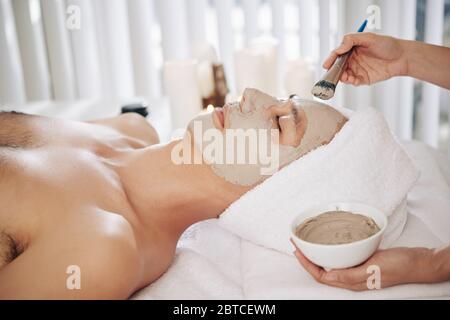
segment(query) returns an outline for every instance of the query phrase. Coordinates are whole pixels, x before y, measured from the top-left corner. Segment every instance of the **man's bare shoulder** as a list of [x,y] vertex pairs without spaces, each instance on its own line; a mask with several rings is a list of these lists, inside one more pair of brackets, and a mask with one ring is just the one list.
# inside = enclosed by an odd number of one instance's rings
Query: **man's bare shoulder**
[[139,284],[143,266],[142,259],[138,245],[133,235],[128,232],[118,231],[109,232],[109,230],[92,237],[85,245],[91,245],[79,252],[80,264],[80,269],[86,269],[88,274],[85,273],[84,282],[84,290],[90,291],[84,295],[84,298],[92,298],[96,299],[103,298],[128,298],[135,291]]
[[90,123],[103,125],[112,128],[129,137],[136,139],[140,141],[146,145],[156,144],[160,142],[159,137],[156,131],[147,119],[138,114],[134,113],[126,113],[115,117],[90,121]]
[[42,238],[34,243],[21,255],[0,270],[0,298],[7,299],[33,298],[40,299],[126,299],[138,288],[142,270],[142,264],[136,241],[124,227],[116,224],[112,224],[107,228],[95,232],[68,231],[66,236],[61,237],[62,232],[57,232]]

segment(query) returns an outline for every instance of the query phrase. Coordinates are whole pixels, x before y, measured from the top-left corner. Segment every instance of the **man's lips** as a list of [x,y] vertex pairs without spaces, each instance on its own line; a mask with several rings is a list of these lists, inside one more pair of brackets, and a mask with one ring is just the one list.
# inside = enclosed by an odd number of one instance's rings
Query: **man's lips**
[[221,108],[215,108],[214,111],[214,113],[218,120],[221,126],[221,128],[224,128],[224,116],[223,109]]

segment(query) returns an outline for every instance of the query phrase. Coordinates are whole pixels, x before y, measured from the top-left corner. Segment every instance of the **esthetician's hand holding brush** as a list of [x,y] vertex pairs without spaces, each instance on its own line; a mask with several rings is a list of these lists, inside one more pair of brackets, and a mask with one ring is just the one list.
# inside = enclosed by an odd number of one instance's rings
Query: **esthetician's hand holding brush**
[[[450,90],[450,48],[428,44],[420,42],[403,40],[371,33],[346,34],[341,45],[333,51],[322,66],[327,69],[331,68],[338,57],[352,50],[339,80],[345,83],[355,85],[368,85],[397,76],[409,76],[432,83]],[[407,283],[432,283],[450,280],[450,244],[440,249],[414,248],[394,248],[378,251],[363,264],[352,268],[327,271],[308,260],[296,246],[294,242],[296,258],[307,272],[311,274],[318,282],[329,285],[357,291],[367,290],[367,279],[371,275],[368,271],[368,266],[375,265],[380,268],[382,288]]]
[[372,33],[365,32],[361,33],[348,34],[344,37],[341,45],[333,51],[323,64],[324,68],[329,69],[333,64],[337,57],[344,54],[353,48],[353,52],[349,57],[344,71],[341,76],[340,81],[357,86],[360,85],[368,85],[397,76],[409,76],[432,83],[445,88],[450,89],[450,48],[428,44],[421,42],[404,40]]

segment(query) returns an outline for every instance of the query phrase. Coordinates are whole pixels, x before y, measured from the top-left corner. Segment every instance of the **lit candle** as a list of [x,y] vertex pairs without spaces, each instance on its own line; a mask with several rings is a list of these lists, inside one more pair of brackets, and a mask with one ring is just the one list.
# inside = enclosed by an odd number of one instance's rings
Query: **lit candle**
[[198,43],[194,45],[193,44],[191,54],[193,58],[199,61],[208,61],[212,63],[216,63],[218,60],[216,51],[213,46],[208,43]]

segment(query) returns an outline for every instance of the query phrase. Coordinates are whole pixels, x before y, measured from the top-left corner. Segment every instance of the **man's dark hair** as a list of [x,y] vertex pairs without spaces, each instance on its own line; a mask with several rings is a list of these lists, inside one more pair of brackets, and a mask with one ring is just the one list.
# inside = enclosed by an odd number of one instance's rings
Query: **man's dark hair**
[[[6,153],[12,150],[25,148],[33,146],[34,141],[30,127],[27,122],[32,116],[26,114],[15,112],[10,112],[0,111],[0,182],[3,182],[10,177],[9,174],[11,167],[8,162]],[[15,259],[20,254],[22,250],[19,244],[13,236],[7,232],[0,225],[0,268]]]
[[21,252],[21,250],[12,236],[5,232],[1,231],[0,232],[0,268],[4,265],[14,260]]
[[8,112],[4,111],[0,111],[0,148],[25,148],[31,146],[33,143],[33,137],[31,131],[27,125],[27,120],[31,117],[30,115],[13,111]]

